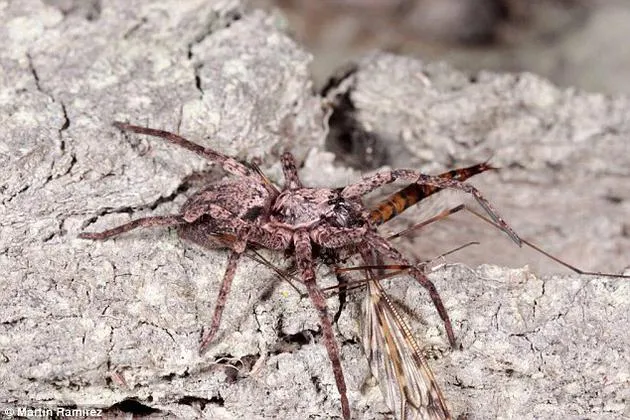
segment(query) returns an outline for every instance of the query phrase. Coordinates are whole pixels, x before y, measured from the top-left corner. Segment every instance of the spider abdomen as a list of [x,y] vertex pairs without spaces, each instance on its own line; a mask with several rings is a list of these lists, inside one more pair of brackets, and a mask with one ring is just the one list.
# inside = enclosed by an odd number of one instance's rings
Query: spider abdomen
[[253,222],[258,219],[266,216],[273,200],[273,198],[264,187],[265,186],[238,181],[236,182],[221,182],[210,185],[190,197],[182,207],[181,211],[185,216],[191,219],[196,219],[195,215],[199,212],[205,213],[207,205],[217,205],[233,213],[235,217],[246,221]]

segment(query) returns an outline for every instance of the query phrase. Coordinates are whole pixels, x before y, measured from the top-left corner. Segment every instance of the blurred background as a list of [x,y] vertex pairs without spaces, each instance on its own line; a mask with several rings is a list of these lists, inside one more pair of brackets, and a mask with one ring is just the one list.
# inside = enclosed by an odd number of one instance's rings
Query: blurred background
[[342,64],[367,52],[376,49],[408,55],[431,61],[444,60],[461,70],[475,72],[479,70],[514,71],[529,71],[547,78],[561,86],[575,86],[589,91],[607,93],[630,93],[630,53],[626,46],[630,41],[630,1],[625,0],[268,0],[251,0],[252,5],[269,11],[282,10],[279,15],[295,38],[315,55],[313,73],[320,87],[329,75]]

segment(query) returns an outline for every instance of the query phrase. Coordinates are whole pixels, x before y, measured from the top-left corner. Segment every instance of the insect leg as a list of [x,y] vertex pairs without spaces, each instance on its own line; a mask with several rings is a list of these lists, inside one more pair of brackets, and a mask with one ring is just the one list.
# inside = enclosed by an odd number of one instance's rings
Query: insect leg
[[[413,225],[408,228],[391,235],[386,239],[390,240],[406,235],[411,232],[419,229],[430,224],[440,220],[445,219],[450,216],[462,210],[466,209],[465,205],[462,204],[455,207],[445,210],[434,216],[428,219]],[[501,227],[494,225],[499,229]],[[523,242],[525,241],[521,239]]]
[[[447,218],[452,215],[463,210],[467,211],[497,229],[503,230],[501,226],[463,203],[459,205],[441,212],[435,216],[407,228],[388,237],[388,241],[414,232],[431,223]],[[586,271],[566,262],[550,253],[539,246],[527,240],[520,238],[522,244],[530,248],[574,272],[581,275],[600,276],[614,278],[630,278],[630,276],[621,274],[595,272],[591,271]],[[478,244],[478,242],[472,242],[462,246],[467,246],[471,244]]]
[[[521,239],[524,244],[529,247],[545,256],[563,266],[577,273],[582,275],[601,276],[615,278],[623,278],[628,279],[630,276],[621,274],[607,273],[595,272],[583,270],[564,261],[531,242],[524,239]],[[470,208],[468,206],[462,205],[463,209],[496,228],[501,229],[495,222],[485,217],[481,214]],[[415,229],[414,225],[410,228]]]

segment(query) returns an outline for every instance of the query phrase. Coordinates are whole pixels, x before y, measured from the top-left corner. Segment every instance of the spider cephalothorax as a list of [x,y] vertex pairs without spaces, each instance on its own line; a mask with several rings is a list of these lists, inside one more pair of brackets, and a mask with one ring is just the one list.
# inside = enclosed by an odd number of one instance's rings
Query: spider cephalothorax
[[363,208],[357,200],[349,200],[342,198],[340,190],[320,188],[301,188],[290,190],[285,190],[276,199],[272,207],[271,221],[293,230],[301,228],[311,228],[325,224],[335,227],[349,227],[367,223],[366,215],[362,213]]
[[[236,180],[211,184],[192,196],[183,206],[179,214],[142,218],[100,233],[82,233],[80,237],[90,239],[105,239],[138,227],[163,226],[176,226],[181,237],[209,248],[221,247],[230,249],[227,265],[210,327],[201,344],[201,351],[207,346],[217,332],[239,258],[249,246],[279,251],[292,252],[300,282],[306,287],[309,297],[318,312],[326,348],[333,367],[336,384],[340,394],[343,415],[347,420],[351,416],[338,349],[324,296],[317,284],[315,276],[316,250],[323,250],[328,254],[358,251],[367,265],[373,257],[390,260],[395,263],[410,266],[409,262],[385,239],[376,232],[375,226],[388,218],[382,214],[374,216],[380,209],[370,211],[363,206],[360,198],[376,189],[399,179],[425,186],[429,189],[456,188],[472,194],[502,228],[519,244],[519,239],[475,188],[452,177],[429,176],[407,169],[385,171],[364,177],[357,182],[341,188],[306,188],[300,181],[293,156],[289,152],[282,155],[282,165],[285,183],[281,190],[274,186],[257,167],[198,145],[172,133],[116,122],[115,126],[123,130],[160,137],[194,152],[219,164],[229,175],[237,176]],[[412,268],[408,271],[429,293],[445,325],[449,340],[454,343],[454,336],[449,318],[435,287],[421,270]]]

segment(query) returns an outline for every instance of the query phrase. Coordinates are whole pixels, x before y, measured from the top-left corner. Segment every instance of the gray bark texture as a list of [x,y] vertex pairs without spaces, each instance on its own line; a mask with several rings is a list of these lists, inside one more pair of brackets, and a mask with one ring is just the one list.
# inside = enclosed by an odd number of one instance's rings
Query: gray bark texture
[[[138,230],[101,243],[76,238],[81,231],[99,231],[144,216],[176,213],[196,183],[194,174],[210,172],[213,164],[157,139],[121,133],[110,125],[114,119],[177,132],[191,140],[244,159],[259,158],[272,181],[282,183],[279,154],[290,149],[303,164],[300,175],[307,185],[342,186],[359,178],[359,171],[334,164],[332,154],[323,151],[328,103],[313,92],[308,67],[311,57],[283,32],[281,19],[247,9],[240,1],[128,1],[86,2],[26,0],[0,3],[0,165],[0,404],[6,411],[21,408],[102,407],[110,418],[131,411],[146,418],[271,419],[339,418],[339,397],[314,311],[309,302],[267,268],[246,259],[240,263],[218,337],[203,357],[197,354],[202,329],[209,325],[227,253],[183,243],[171,229]],[[350,98],[359,126],[377,137],[391,167],[412,167],[431,173],[488,159],[503,169],[473,180],[518,232],[555,254],[586,269],[617,273],[630,263],[630,100],[559,89],[532,74],[479,74],[473,80],[447,66],[376,53],[358,62],[356,71],[336,87]],[[425,291],[405,278],[390,282],[386,288],[405,306],[420,343],[442,355],[430,362],[454,414],[474,418],[571,418],[614,419],[630,417],[630,280],[550,273],[565,270],[510,243],[507,237],[470,215],[462,214],[433,224],[412,239],[395,242],[411,257],[430,258],[472,239],[482,243],[447,258],[471,265],[482,263],[529,267],[514,269],[491,266],[446,265],[430,274],[449,310],[462,350],[449,350],[441,323]],[[354,419],[383,419],[389,416],[360,347],[359,326],[362,291],[352,295],[336,326]],[[425,211],[410,211],[396,221],[401,226],[422,220]],[[323,266],[319,271],[322,286],[336,284]],[[283,254],[266,253],[273,264],[285,265]],[[338,298],[329,299],[331,314],[338,310]]]

